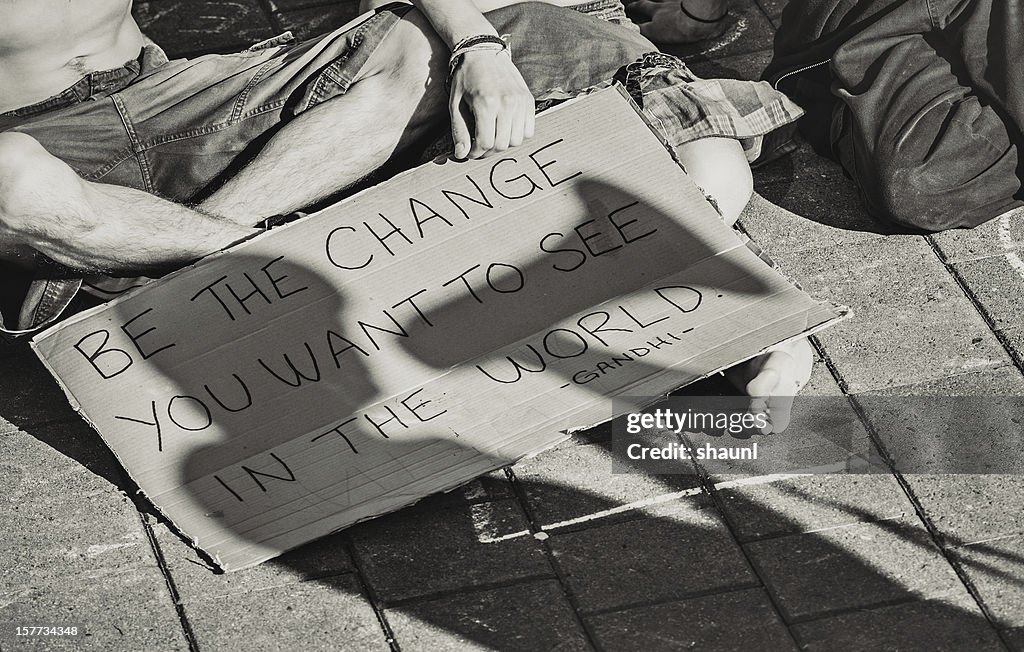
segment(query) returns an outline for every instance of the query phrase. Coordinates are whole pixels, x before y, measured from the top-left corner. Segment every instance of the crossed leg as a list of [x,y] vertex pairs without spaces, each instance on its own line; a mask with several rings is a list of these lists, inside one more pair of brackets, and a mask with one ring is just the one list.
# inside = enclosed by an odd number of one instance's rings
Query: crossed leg
[[254,160],[197,208],[185,207],[137,189],[85,181],[31,137],[20,133],[0,133],[0,255],[30,265],[32,258],[23,254],[30,247],[73,269],[91,272],[129,273],[178,266],[225,247],[253,233],[252,225],[262,218],[303,208],[358,182],[433,125],[445,123],[446,99],[443,87],[447,51],[419,12],[409,12],[375,50],[348,92],[309,109],[284,126],[257,155]]

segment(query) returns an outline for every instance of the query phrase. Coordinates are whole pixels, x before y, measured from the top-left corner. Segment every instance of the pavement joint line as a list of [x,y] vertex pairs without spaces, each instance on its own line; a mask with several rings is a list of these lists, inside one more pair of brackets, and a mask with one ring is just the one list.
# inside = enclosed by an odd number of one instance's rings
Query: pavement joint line
[[[583,617],[581,608],[578,600],[568,583],[566,574],[559,563],[551,547],[549,540],[539,539],[549,566],[554,573],[556,579],[585,638],[587,645],[592,649],[601,650],[597,637]],[[531,533],[536,534],[542,532],[537,519],[531,508],[524,489],[520,484],[512,466],[505,466],[504,471],[511,486],[514,495],[527,519]]]
[[395,610],[407,606],[425,603],[447,598],[527,585],[545,581],[557,580],[553,573],[551,574],[534,574],[506,580],[480,583],[462,587],[438,590],[414,596],[382,602],[383,610]]
[[[970,376],[1009,367],[1016,368],[1016,366],[1012,360],[1004,360],[990,365],[974,367],[945,375],[934,380],[941,380],[952,379]],[[863,390],[850,394],[850,396],[874,396],[869,393],[880,390],[887,389],[894,389],[912,387],[920,383],[920,381],[910,381],[912,382],[894,384],[877,387],[868,387]]]
[[138,507],[133,495],[132,503],[136,506],[136,512],[149,544],[160,572],[163,577],[168,593],[177,616],[190,652],[199,652],[200,648],[194,631],[187,617],[181,597],[155,534],[143,513]]
[[393,630],[384,612],[383,602],[373,589],[372,585],[367,581],[363,565],[350,535],[346,534],[344,538],[345,542],[345,548],[355,570],[353,574],[360,588],[370,605],[376,617],[386,642],[392,652],[401,652],[401,648]]
[[[285,580],[279,583],[262,586],[224,593],[206,594],[201,597],[187,600],[181,600],[182,604],[194,604],[227,598],[234,596],[256,594],[267,591],[272,591],[307,583],[312,583],[355,574],[354,570],[330,572],[299,578],[292,581]],[[268,560],[267,564],[273,564],[273,560]],[[206,571],[211,569],[202,566]]]
[[762,584],[755,582],[744,582],[728,587],[722,587],[701,591],[691,591],[669,599],[658,600],[638,601],[612,607],[608,607],[585,611],[584,615],[587,619],[591,619],[602,616],[647,607],[653,607],[715,596],[724,595],[755,589],[766,590]]
[[[765,574],[743,544],[724,506],[724,501],[708,474],[701,466],[697,464],[697,473],[702,487],[708,494],[722,522],[754,575],[763,589],[775,614],[783,624],[790,639],[798,649],[800,648],[798,640],[783,615],[783,611],[778,599],[769,588],[768,584],[765,580]],[[814,337],[808,339],[814,343]]]
[[943,545],[944,538],[925,511],[922,503],[910,486],[903,474],[896,470],[890,453],[882,446],[880,437],[856,397],[852,395],[848,397],[869,436],[879,449],[897,482],[911,503],[918,518],[923,524],[928,535],[940,554],[950,566],[973,600],[1005,648],[1013,649],[1004,635],[998,629],[994,615],[982,599],[979,591],[962,566],[951,554],[950,550]]
[[963,543],[946,546],[951,549],[958,549],[988,543],[1010,539],[1021,538],[1024,534],[1024,530],[1011,533]]
[[927,235],[925,239],[933,253],[980,315],[1008,356],[1011,362],[1020,372],[1024,374],[1024,361],[1017,357],[1014,353],[1013,347],[1006,337],[1002,329],[997,329],[992,318],[988,314],[983,305],[954,265],[948,262],[943,255],[939,246],[932,235]]
[[[550,524],[538,525],[538,532],[524,530],[498,536],[486,534],[486,524],[478,522],[477,514],[471,509],[471,515],[478,542],[484,544],[497,543],[517,538],[550,533],[554,530],[590,522],[627,512],[636,511],[646,507],[667,503],[683,498],[698,496],[704,493],[703,487],[696,487],[634,501],[582,516]],[[759,485],[822,473],[832,472],[847,469],[847,462],[838,462],[833,464],[816,467],[806,472],[770,474],[739,479],[723,481],[713,484],[717,489],[745,486]]]
[[924,602],[936,602],[940,600],[924,595],[915,594],[902,598],[897,598],[889,600],[873,602],[869,604],[855,607],[828,610],[810,615],[792,618],[787,624],[801,625],[830,619],[848,614],[868,612],[891,607]]

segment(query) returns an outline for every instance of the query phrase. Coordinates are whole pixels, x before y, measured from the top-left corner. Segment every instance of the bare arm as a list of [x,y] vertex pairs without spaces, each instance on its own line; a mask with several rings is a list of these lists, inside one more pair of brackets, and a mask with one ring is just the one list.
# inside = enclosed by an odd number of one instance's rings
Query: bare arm
[[223,248],[252,234],[252,228],[200,213],[139,190],[84,181],[67,165],[49,154],[31,137],[15,133],[0,134],[0,253],[10,259],[25,261],[24,252],[31,248],[62,264],[81,271],[123,273],[181,265]]
[[[521,75],[507,52],[482,51],[467,53],[452,80],[449,105],[456,158],[477,157],[521,144],[523,140],[532,137],[534,129],[534,99]],[[496,31],[471,0],[413,0],[413,4],[428,18],[437,33],[450,47],[466,37],[485,34],[496,35]]]

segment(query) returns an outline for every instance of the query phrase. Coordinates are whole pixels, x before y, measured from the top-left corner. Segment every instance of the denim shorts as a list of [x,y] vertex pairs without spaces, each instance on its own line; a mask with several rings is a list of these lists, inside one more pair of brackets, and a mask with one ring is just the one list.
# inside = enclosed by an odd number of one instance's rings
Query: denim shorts
[[[320,102],[342,94],[357,80],[369,57],[410,7],[392,4],[317,39],[297,44],[282,36],[256,45],[244,52],[168,62],[156,46],[145,46],[137,59],[116,70],[93,73],[52,99],[0,115],[0,129],[28,133],[87,180],[138,188],[184,204],[198,200],[252,156],[288,120]],[[705,136],[740,139],[751,161],[758,153],[762,135],[797,118],[801,110],[765,83],[697,79],[679,59],[659,52],[636,29],[538,3],[522,3],[487,14],[501,34],[508,33],[514,59],[541,108],[617,81],[624,85],[647,118],[673,147]],[[44,270],[5,322],[0,317],[0,333],[26,333],[53,322],[84,283],[62,270]],[[106,299],[135,281],[86,280],[86,289]],[[610,0],[595,0],[587,8],[604,13]]]
[[[27,133],[86,180],[136,188],[182,203],[195,202],[291,118],[332,97],[345,93],[358,76],[372,53],[411,6],[396,4],[363,16],[320,38],[298,44],[287,34],[259,43],[240,53],[169,61],[159,46],[146,44],[137,58],[116,69],[90,73],[69,88],[41,102],[0,114],[0,130]],[[44,271],[49,277],[30,284],[24,296],[0,318],[0,332],[14,334],[29,332],[53,320],[64,310],[83,282],[52,269]]]

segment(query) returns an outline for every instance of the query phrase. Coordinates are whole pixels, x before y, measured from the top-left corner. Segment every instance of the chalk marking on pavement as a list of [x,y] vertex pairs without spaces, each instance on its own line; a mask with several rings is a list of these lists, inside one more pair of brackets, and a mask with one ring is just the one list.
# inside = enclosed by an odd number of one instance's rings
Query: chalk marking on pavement
[[722,39],[698,53],[701,55],[711,54],[728,46],[740,38],[741,35],[746,31],[748,24],[746,18],[740,16],[737,20],[736,24],[732,27],[724,34]]
[[[541,527],[542,532],[548,532],[570,526],[599,520],[619,514],[673,501],[678,499],[699,495],[704,491],[700,486],[675,492],[643,499],[586,515],[546,525]],[[527,529],[505,534],[499,534],[499,525],[495,524],[496,516],[492,503],[470,504],[470,517],[478,542],[486,544],[506,541],[532,535]],[[817,473],[841,471],[847,468],[847,462],[814,467],[813,472],[781,473],[723,481],[714,484],[714,489],[719,489],[766,484],[807,476]]]
[[1023,280],[1024,278],[1024,262],[1016,252],[1017,245],[1012,236],[1010,226],[1010,219],[1018,211],[1012,211],[1000,216],[998,224],[998,237],[1003,247],[1007,251],[1004,255],[1010,265]]
[[469,508],[472,525],[479,543],[495,543],[530,535],[529,530],[523,530],[506,534],[499,534],[500,522],[500,517],[496,512],[494,503],[490,502],[470,504]]

